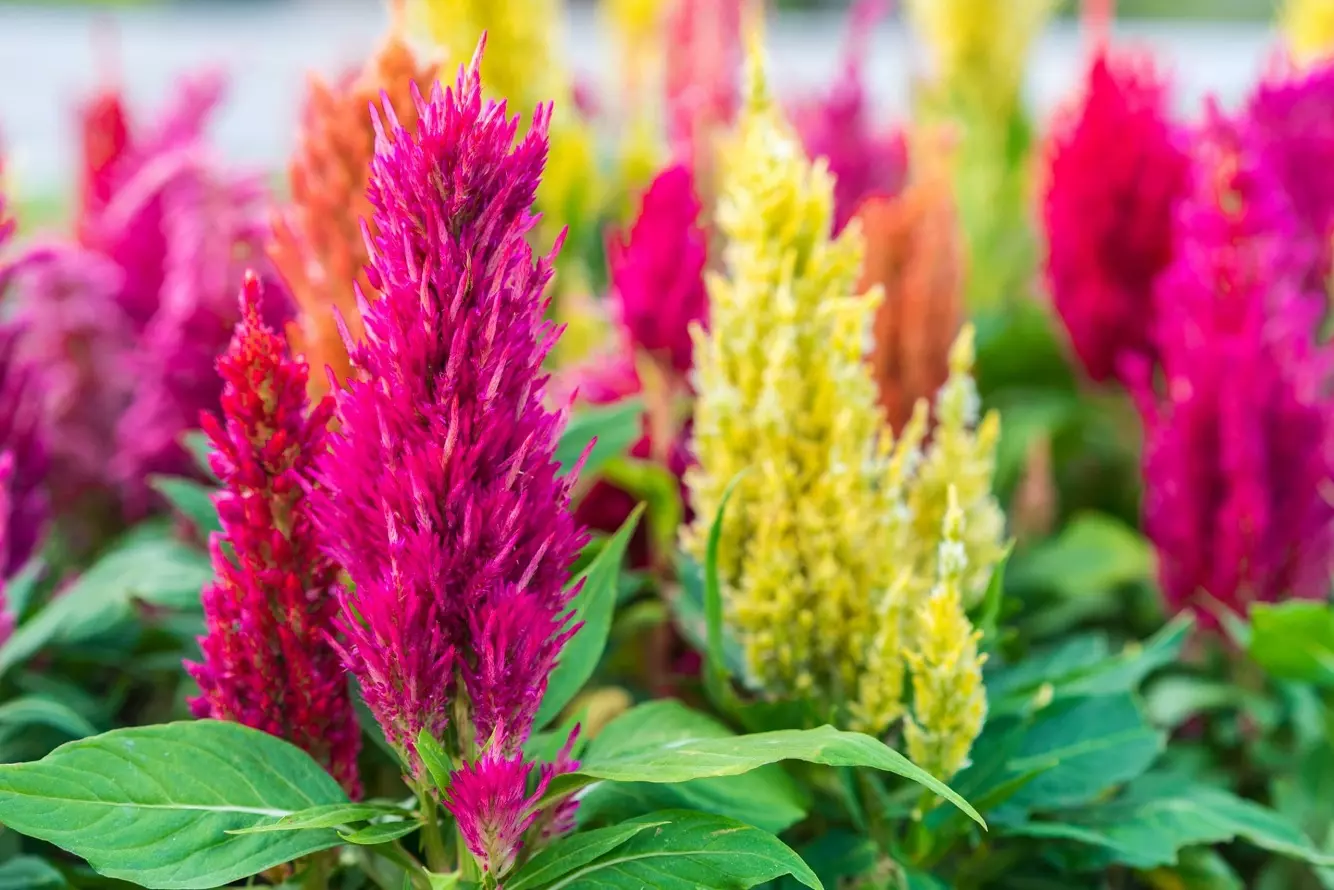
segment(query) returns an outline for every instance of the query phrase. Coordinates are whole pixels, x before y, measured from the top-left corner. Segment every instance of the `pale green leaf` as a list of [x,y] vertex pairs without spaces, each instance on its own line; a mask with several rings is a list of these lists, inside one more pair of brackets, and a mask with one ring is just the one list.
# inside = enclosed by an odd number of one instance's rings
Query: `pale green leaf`
[[607,460],[626,453],[642,434],[643,403],[637,397],[606,405],[583,408],[573,414],[562,435],[555,452],[555,457],[564,474],[569,471],[593,442],[580,473],[585,477],[592,478]]

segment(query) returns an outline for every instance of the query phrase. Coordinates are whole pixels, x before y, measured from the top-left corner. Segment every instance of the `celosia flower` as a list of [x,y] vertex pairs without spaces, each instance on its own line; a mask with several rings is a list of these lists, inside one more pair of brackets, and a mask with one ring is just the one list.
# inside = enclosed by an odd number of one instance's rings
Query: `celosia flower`
[[344,659],[391,744],[419,771],[414,742],[423,728],[440,739],[453,709],[465,719],[454,732],[480,746],[503,723],[505,741],[494,756],[510,759],[526,738],[556,657],[569,636],[567,574],[584,538],[568,510],[571,476],[559,476],[554,454],[563,418],[543,407],[543,362],[558,332],[542,318],[554,254],[536,260],[526,239],[535,222],[531,207],[546,155],[550,105],[540,105],[528,133],[516,142],[517,120],[506,118],[505,107],[481,98],[481,46],[451,91],[436,85],[429,102],[416,95],[419,120],[415,133],[402,126],[388,107],[377,121],[377,141],[368,194],[373,208],[370,282],[382,296],[362,309],[367,338],[351,350],[352,374],[337,398],[340,429],[321,468],[322,489],[313,495],[327,552],[348,571],[352,584],[342,592]]
[[830,241],[833,183],[822,162],[812,164],[766,90],[757,50],[753,50],[750,92],[735,141],[723,155],[723,190],[718,210],[728,276],[709,280],[712,336],[696,328],[696,404],[692,445],[698,464],[685,473],[697,519],[684,535],[684,548],[701,562],[707,534],[726,486],[745,468],[724,518],[717,560],[730,621],[744,647],[750,678],[774,694],[794,694],[838,706],[853,698],[877,624],[877,599],[886,595],[901,568],[892,544],[902,514],[900,482],[873,385],[863,362],[864,337],[878,300],[853,294],[861,262],[860,234],[852,228]]
[[987,702],[982,680],[982,666],[987,658],[977,652],[982,633],[973,629],[965,614],[963,591],[968,564],[964,514],[952,485],[948,490],[942,538],[938,550],[938,581],[921,609],[910,616],[915,628],[912,647],[905,656],[912,675],[913,711],[904,719],[904,736],[910,760],[945,782],[967,765],[969,752],[985,721]]
[[942,130],[925,131],[912,146],[913,176],[907,188],[896,198],[871,198],[857,211],[867,247],[857,291],[866,291],[878,284],[885,296],[875,316],[870,363],[886,418],[895,431],[903,430],[918,399],[931,399],[949,375],[948,352],[964,321],[964,263],[962,237],[955,207],[950,169],[950,146]]
[[734,120],[739,104],[739,87],[742,55],[741,34],[742,0],[676,0],[669,13],[664,31],[665,61],[666,121],[668,140],[676,160],[686,163],[696,172],[700,186],[710,186],[712,142]]
[[1285,0],[1280,10],[1280,25],[1287,44],[1298,62],[1308,64],[1327,57],[1334,46],[1334,0]]
[[1161,589],[1170,610],[1194,610],[1205,626],[1217,627],[1219,606],[1243,616],[1251,602],[1271,602],[1290,597],[1322,599],[1328,595],[1334,509],[1326,491],[1334,474],[1330,369],[1334,355],[1315,339],[1325,300],[1310,283],[1310,247],[1300,236],[1298,216],[1265,152],[1252,150],[1244,127],[1216,118],[1201,138],[1195,181],[1178,217],[1177,257],[1159,281],[1157,315],[1162,387],[1156,388],[1154,370],[1143,363],[1132,381],[1145,423],[1143,514],[1145,532],[1158,548]]
[[214,497],[223,531],[210,544],[216,579],[202,593],[207,635],[200,639],[203,662],[186,664],[202,692],[191,704],[196,716],[236,721],[288,740],[311,754],[355,797],[359,792],[356,757],[360,746],[360,730],[339,656],[330,641],[337,604],[333,590],[339,568],[319,551],[308,500],[315,462],[326,450],[332,401],[307,405],[307,365],[284,354],[285,342],[262,322],[260,279],[247,276],[241,298],[241,318],[228,351],[217,362],[223,385],[221,418],[205,413],[201,422],[214,448],[209,459],[223,489]]
[[[8,562],[11,541],[13,520],[10,515],[13,509],[11,490],[14,483],[14,460],[11,452],[3,451],[0,455],[0,563]],[[16,623],[16,617],[10,609],[6,593],[7,577],[3,566],[0,566],[0,645],[4,644],[12,634]]]
[[841,74],[827,95],[801,104],[795,111],[794,122],[809,157],[824,157],[835,180],[834,231],[841,231],[863,200],[874,194],[889,196],[897,194],[903,183],[907,162],[905,143],[900,132],[876,132],[869,117],[864,71],[869,33],[887,10],[886,0],[857,0],[852,9]]
[[340,383],[348,374],[348,358],[336,320],[340,316],[354,340],[362,338],[362,324],[353,285],[354,281],[368,300],[377,298],[364,271],[368,258],[360,222],[372,215],[365,193],[375,138],[368,106],[382,97],[391,104],[405,128],[415,127],[417,113],[410,94],[411,83],[427,88],[436,78],[436,66],[419,62],[403,36],[401,22],[396,20],[392,32],[361,72],[331,84],[316,76],[310,78],[298,145],[288,169],[292,204],[274,220],[270,254],[296,300],[299,314],[289,334],[294,349],[304,355],[312,366],[311,385],[313,395],[325,393],[330,385],[324,368],[331,368]]
[[120,89],[108,87],[96,93],[80,110],[80,133],[82,141],[82,162],[79,209],[76,226],[82,239],[90,235],[86,228],[103,210],[113,194],[116,184],[116,171],[129,146],[129,132],[128,115]]
[[552,778],[551,771],[542,770],[531,794],[526,790],[534,765],[524,762],[521,752],[506,756],[502,751],[503,745],[493,744],[477,759],[451,774],[445,805],[455,819],[461,836],[468,849],[485,871],[497,878],[503,877],[515,864],[525,834],[541,812],[540,800]]
[[693,364],[689,325],[704,322],[708,304],[703,275],[708,256],[707,236],[698,223],[702,208],[694,192],[692,176],[688,168],[678,165],[662,170],[644,194],[639,215],[627,239],[613,238],[608,247],[608,260],[619,325],[628,336],[632,351],[643,351],[677,374],[685,374]]
[[1093,59],[1081,102],[1057,118],[1048,150],[1048,166],[1042,207],[1048,250],[1046,273],[1053,301],[1063,321],[1075,351],[1089,376],[1100,382],[1117,376],[1125,355],[1152,356],[1153,282],[1173,258],[1172,217],[1188,186],[1189,161],[1183,136],[1169,120],[1167,87],[1147,57],[1118,57],[1101,47]]

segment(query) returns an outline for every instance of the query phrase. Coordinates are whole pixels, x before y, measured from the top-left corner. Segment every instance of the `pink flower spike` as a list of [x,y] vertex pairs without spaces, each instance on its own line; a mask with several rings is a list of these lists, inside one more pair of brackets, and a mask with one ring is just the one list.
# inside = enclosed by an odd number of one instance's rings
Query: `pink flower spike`
[[521,850],[524,836],[540,812],[539,803],[551,780],[551,774],[542,770],[531,794],[526,791],[534,765],[524,762],[521,753],[506,756],[500,753],[500,746],[491,746],[484,754],[452,774],[445,806],[456,821],[465,844],[485,872],[497,879],[503,878],[513,867]]

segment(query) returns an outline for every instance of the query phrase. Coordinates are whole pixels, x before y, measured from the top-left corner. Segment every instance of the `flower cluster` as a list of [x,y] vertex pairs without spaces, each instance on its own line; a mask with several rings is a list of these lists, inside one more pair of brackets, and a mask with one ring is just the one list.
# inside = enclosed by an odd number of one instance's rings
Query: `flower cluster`
[[355,281],[368,300],[376,299],[365,271],[368,258],[360,223],[372,212],[365,194],[375,137],[368,108],[383,95],[407,128],[415,126],[416,111],[410,93],[412,83],[427,89],[436,77],[436,66],[418,61],[402,34],[403,24],[397,20],[393,31],[360,73],[350,74],[333,85],[312,75],[297,148],[290,161],[291,206],[274,220],[271,252],[275,265],[291,290],[299,313],[291,332],[293,348],[305,355],[312,368],[311,391],[320,395],[330,386],[324,369],[330,368],[341,383],[349,372],[347,354],[337,323],[340,318],[355,341],[361,339],[362,327],[353,285]]
[[917,135],[912,143],[912,176],[903,193],[894,198],[869,198],[856,214],[865,236],[866,254],[856,291],[865,292],[878,285],[885,296],[874,318],[871,370],[879,390],[879,401],[893,430],[902,431],[917,400],[930,399],[949,377],[948,353],[963,323],[965,266],[950,173],[950,138],[942,128],[930,128]]
[[261,320],[261,283],[253,275],[246,277],[241,299],[241,318],[228,351],[219,359],[218,370],[224,382],[221,418],[206,413],[201,422],[214,448],[209,461],[223,488],[215,498],[223,532],[210,543],[216,579],[202,594],[208,634],[200,640],[203,661],[186,665],[202,691],[192,705],[197,716],[237,721],[293,742],[316,758],[354,796],[358,793],[357,760],[361,734],[342,666],[330,639],[337,607],[333,592],[338,569],[319,550],[308,501],[315,462],[326,450],[331,401],[307,406],[307,365],[284,355],[285,343]]
[[[993,415],[975,437],[976,396],[967,377],[972,359],[970,333],[961,338],[955,357],[956,381],[940,395],[941,425],[924,460],[919,450],[926,433],[927,406],[922,402],[897,442],[884,423],[862,349],[881,294],[855,295],[862,254],[861,234],[855,226],[830,239],[833,183],[822,162],[811,163],[767,92],[757,52],[752,53],[749,92],[735,142],[726,153],[718,222],[725,239],[726,275],[710,280],[712,335],[696,329],[697,392],[693,447],[698,464],[686,476],[697,517],[683,537],[686,551],[699,560],[725,488],[737,480],[721,528],[718,562],[729,622],[745,650],[749,680],[772,695],[797,697],[828,710],[833,721],[880,734],[902,713],[905,653],[967,647],[966,641],[921,637],[906,619],[919,588],[928,593],[940,574],[936,553],[943,533],[948,491],[937,483],[946,477],[966,480],[964,513],[978,522],[977,536],[964,542],[975,574],[990,572],[1000,554],[998,512],[988,491],[979,499],[975,479],[989,469],[997,425]],[[918,531],[934,517],[935,529]],[[955,586],[971,586],[972,575]]]
[[543,363],[558,332],[543,317],[554,254],[536,259],[527,239],[536,221],[531,209],[546,155],[551,106],[539,105],[527,134],[517,138],[518,120],[481,95],[481,46],[452,89],[435,86],[428,101],[417,94],[418,126],[409,131],[386,106],[376,120],[377,141],[368,194],[373,210],[370,279],[381,298],[363,306],[365,340],[350,350],[352,368],[346,388],[336,393],[339,428],[319,472],[320,489],[312,496],[322,543],[351,580],[341,593],[343,658],[390,743],[422,778],[416,743],[424,730],[466,762],[451,793],[452,807],[471,812],[478,830],[465,834],[472,854],[498,871],[512,861],[512,844],[527,822],[526,769],[511,767],[529,733],[555,659],[570,635],[568,571],[584,540],[569,510],[570,476],[561,477],[554,453],[564,415],[543,407]]
[[1118,378],[1127,355],[1152,358],[1153,294],[1155,279],[1173,259],[1173,214],[1188,187],[1189,160],[1182,135],[1170,121],[1166,85],[1147,57],[1119,56],[1102,47],[1092,59],[1082,100],[1057,118],[1049,144],[1042,214],[1048,241],[1046,274],[1052,298],[1076,353],[1090,378],[1099,381]]
[[[25,327],[20,350],[42,367],[43,422],[52,444],[57,500],[64,505],[81,499],[90,489],[112,488],[129,514],[142,513],[151,503],[146,478],[153,473],[191,475],[194,465],[177,440],[194,425],[200,411],[217,409],[221,385],[212,364],[229,340],[237,315],[235,296],[247,265],[263,269],[264,192],[259,179],[224,173],[210,161],[202,130],[220,95],[220,81],[207,77],[186,82],[176,102],[158,122],[121,134],[116,113],[89,112],[87,144],[99,153],[88,161],[90,181],[77,240],[34,244],[16,259],[13,270],[18,314]],[[275,321],[285,312],[285,293],[274,287],[270,307]],[[108,158],[107,144],[120,149]]]
[[1132,383],[1145,423],[1143,527],[1159,552],[1161,585],[1170,609],[1193,609],[1206,625],[1217,625],[1219,607],[1244,615],[1248,604],[1290,597],[1325,598],[1334,543],[1334,511],[1325,489],[1334,474],[1329,347],[1316,345],[1315,333],[1324,305],[1323,293],[1311,282],[1312,244],[1302,237],[1301,215],[1263,143],[1245,122],[1215,116],[1201,137],[1191,189],[1180,210],[1174,261],[1158,281],[1156,342],[1162,383],[1156,387],[1154,369],[1143,363]]

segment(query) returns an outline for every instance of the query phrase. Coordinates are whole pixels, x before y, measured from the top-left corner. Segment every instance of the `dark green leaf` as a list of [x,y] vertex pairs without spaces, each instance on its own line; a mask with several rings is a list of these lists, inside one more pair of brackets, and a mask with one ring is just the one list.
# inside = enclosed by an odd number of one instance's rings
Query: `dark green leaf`
[[98,730],[89,721],[66,705],[56,700],[41,696],[25,696],[0,705],[0,725],[16,727],[34,725],[42,725],[55,729],[69,737],[77,739],[96,734]]
[[336,833],[324,829],[243,836],[227,834],[320,805],[348,803],[339,785],[307,754],[281,740],[238,724],[204,720],[119,730],[66,744],[38,762],[0,766],[0,821],[13,830],[47,841],[87,860],[99,873],[153,888],[212,888],[339,843]]
[[[785,730],[724,738],[693,738],[663,744],[651,738],[636,742],[635,733],[620,729],[615,737],[625,739],[625,745],[586,752],[577,772],[556,777],[547,794],[554,799],[598,781],[669,783],[687,782],[696,779],[740,775],[763,766],[790,759],[833,766],[868,767],[893,773],[924,786],[964,810],[985,828],[983,819],[951,789],[878,740],[864,734],[841,731],[827,725],[811,730]],[[634,708],[604,729],[604,734],[623,721],[630,726],[649,726],[663,708],[681,705],[665,700]]]
[[[839,829],[824,832],[817,840],[800,848],[799,854],[823,884],[829,887],[838,887],[847,879],[858,878],[868,873],[875,865],[880,854],[873,841],[866,837]],[[779,890],[792,890],[800,883],[789,876],[781,881]]]
[[[676,784],[633,783],[599,783],[588,789],[580,799],[579,820],[607,822],[621,821],[661,809],[693,809],[730,817],[775,833],[790,827],[806,815],[809,801],[802,789],[777,765],[768,765],[744,774],[692,780]],[[608,725],[589,745],[582,756],[583,761],[614,758],[618,752],[651,746],[668,748],[677,743],[695,739],[723,739],[736,737],[723,724],[676,701],[664,700],[644,704],[623,717]]]
[[45,860],[32,856],[17,856],[0,865],[0,890],[63,890],[69,886],[65,878],[58,870]]
[[1283,603],[1273,604],[1256,603],[1250,611],[1251,633],[1249,652],[1252,658],[1272,676],[1279,679],[1320,683],[1326,685],[1334,684],[1334,611],[1328,603],[1297,600],[1291,600]]
[[648,829],[632,836],[596,860],[583,864],[546,886],[545,890],[642,890],[648,886],[660,890],[697,890],[701,888],[723,888],[743,890],[790,874],[811,890],[823,890],[820,881],[799,856],[774,836],[734,820],[692,811],[663,811],[633,821],[650,824]]
[[505,880],[506,890],[535,890],[548,886],[554,881],[614,850],[642,831],[668,824],[664,821],[645,821],[641,820],[568,836],[542,850],[517,872]]
[[643,404],[638,398],[630,398],[608,405],[584,408],[572,415],[556,449],[555,456],[563,472],[568,472],[584,453],[590,442],[594,443],[581,470],[583,477],[592,478],[607,460],[625,454],[642,435]]
[[601,549],[576,582],[582,580],[583,584],[571,604],[575,622],[583,621],[583,626],[565,646],[551,675],[534,725],[540,729],[557,717],[593,674],[604,652],[611,627],[617,592],[617,578],[628,546],[644,510],[644,504],[639,504],[616,533]]
[[217,509],[213,502],[214,489],[190,479],[164,476],[149,476],[149,485],[166,499],[173,508],[192,523],[202,535],[222,531]]

